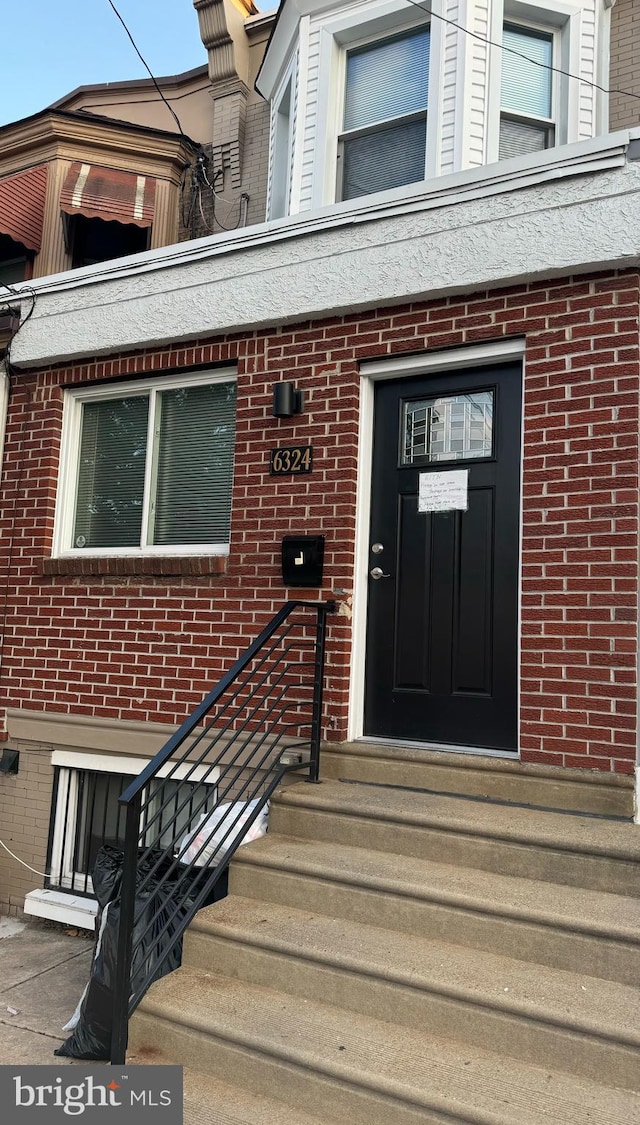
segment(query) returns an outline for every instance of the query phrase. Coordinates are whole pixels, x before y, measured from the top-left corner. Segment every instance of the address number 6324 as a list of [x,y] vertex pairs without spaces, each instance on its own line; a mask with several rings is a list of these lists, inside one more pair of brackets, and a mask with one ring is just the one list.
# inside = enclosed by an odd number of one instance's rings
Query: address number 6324
[[270,459],[270,475],[283,475],[308,473],[312,471],[312,446],[303,446],[282,447],[271,450]]

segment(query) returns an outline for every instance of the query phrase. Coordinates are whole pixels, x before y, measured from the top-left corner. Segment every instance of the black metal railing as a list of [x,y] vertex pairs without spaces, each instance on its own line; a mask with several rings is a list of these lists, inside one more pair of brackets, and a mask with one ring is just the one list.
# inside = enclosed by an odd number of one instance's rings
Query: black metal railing
[[128,1020],[151,982],[171,967],[180,951],[183,933],[199,908],[215,899],[216,890],[240,841],[263,811],[287,771],[307,772],[307,781],[318,781],[325,643],[327,615],[335,611],[335,603],[288,601],[138,777],[123,792],[119,801],[125,812],[124,857],[120,893],[120,916],[115,977],[111,1063],[125,1063]]

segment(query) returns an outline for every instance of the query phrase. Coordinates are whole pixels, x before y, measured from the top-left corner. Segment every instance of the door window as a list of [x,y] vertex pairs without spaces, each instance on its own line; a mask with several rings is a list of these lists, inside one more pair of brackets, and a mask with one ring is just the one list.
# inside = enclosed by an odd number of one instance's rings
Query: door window
[[405,402],[403,406],[402,451],[402,465],[411,465],[491,457],[493,453],[493,426],[494,392],[489,390],[471,393],[435,397]]

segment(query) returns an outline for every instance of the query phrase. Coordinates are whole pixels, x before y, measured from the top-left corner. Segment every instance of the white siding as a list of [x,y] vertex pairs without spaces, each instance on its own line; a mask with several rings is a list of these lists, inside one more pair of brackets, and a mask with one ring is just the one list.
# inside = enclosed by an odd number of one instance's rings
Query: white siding
[[[444,83],[442,97],[442,118],[440,156],[440,172],[444,174],[454,171],[455,167],[456,106],[457,102],[456,94],[458,85],[458,41],[466,37],[450,24],[446,24],[444,32]],[[443,14],[447,19],[458,22],[460,14],[460,6],[457,0],[445,0],[445,10]]]
[[[438,79],[430,86],[428,156],[428,176],[446,174],[494,162],[498,154],[501,48],[488,46],[485,39],[501,40],[503,17],[519,20],[524,9],[534,25],[556,28],[560,50],[556,65],[581,77],[582,81],[557,74],[555,80],[558,121],[557,141],[561,144],[595,136],[597,97],[591,84],[599,78],[596,59],[598,20],[602,18],[602,0],[576,0],[570,8],[566,0],[530,0],[526,6],[510,7],[511,0],[434,0],[432,24],[432,72],[437,69]],[[416,11],[403,0],[366,0],[340,4],[338,0],[315,14],[299,18],[298,83],[295,89],[294,116],[294,150],[291,171],[290,213],[306,212],[334,201],[337,135],[340,127],[341,45],[400,26],[403,21],[417,19]]]
[[[466,35],[469,58],[469,79],[466,92],[467,142],[463,156],[463,167],[474,167],[483,165],[486,161],[487,93],[488,69],[488,45],[475,38]],[[489,33],[489,0],[477,0],[468,7],[468,27],[477,35],[483,36],[486,40]]]
[[[593,0],[585,6],[581,19],[580,66],[580,75],[590,83],[597,81],[596,50],[596,14]],[[596,92],[592,85],[582,82],[580,86],[579,105],[579,119],[576,139],[585,139],[594,135],[596,130],[595,114],[596,110]]]
[[301,95],[304,100],[305,110],[304,125],[298,132],[298,136],[302,136],[302,152],[300,170],[300,184],[298,206],[299,211],[309,211],[313,205],[314,183],[314,174],[316,147],[320,140],[317,135],[320,59],[321,27],[317,24],[310,27],[307,44],[306,71],[306,83]]

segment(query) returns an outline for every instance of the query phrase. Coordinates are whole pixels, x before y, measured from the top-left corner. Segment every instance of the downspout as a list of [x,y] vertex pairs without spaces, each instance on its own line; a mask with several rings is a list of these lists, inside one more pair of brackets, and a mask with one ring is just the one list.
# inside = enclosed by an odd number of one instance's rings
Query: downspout
[[6,363],[3,358],[0,362],[0,485],[2,480],[2,470],[5,435],[9,393],[9,377],[6,368]]
[[[12,309],[7,309],[4,314],[0,312],[0,496],[3,488],[3,462],[7,419],[11,386],[10,381],[10,364],[9,357],[11,341],[18,330],[20,322],[20,316],[18,312]],[[7,740],[6,716],[4,710],[0,710],[0,743]],[[0,605],[1,616],[6,619],[6,604],[8,593],[9,575],[7,571],[4,592],[0,593],[0,598],[4,605],[4,613]],[[2,655],[4,646],[5,620],[0,623],[0,679],[2,674]]]
[[9,362],[10,343],[19,328],[20,316],[18,310],[8,309],[0,313],[0,488],[2,483],[2,469],[7,417],[10,389]]

